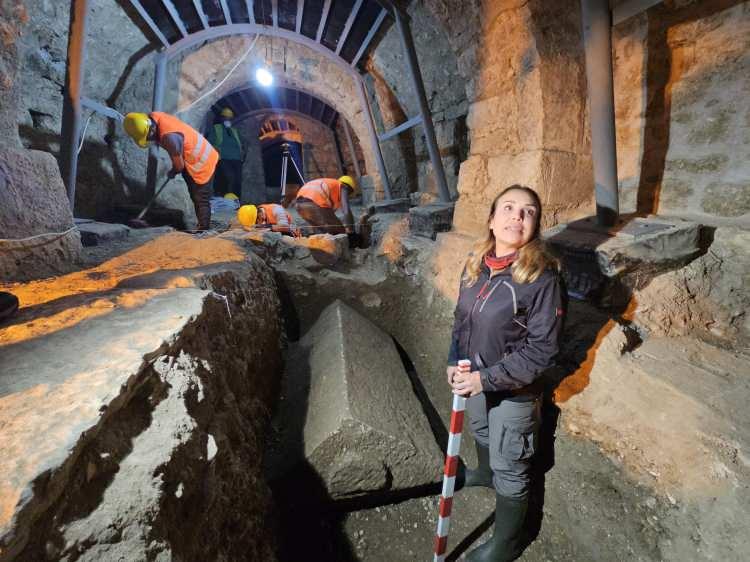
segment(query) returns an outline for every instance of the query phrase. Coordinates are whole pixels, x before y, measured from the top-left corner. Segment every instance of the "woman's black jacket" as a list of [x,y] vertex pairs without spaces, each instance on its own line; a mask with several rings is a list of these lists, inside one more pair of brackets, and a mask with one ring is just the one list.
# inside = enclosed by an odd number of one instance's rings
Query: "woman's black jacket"
[[459,359],[471,359],[473,370],[479,370],[483,391],[515,391],[532,383],[553,364],[559,348],[558,340],[561,330],[563,313],[560,282],[556,273],[548,269],[534,282],[519,284],[512,280],[510,267],[491,276],[489,268],[483,264],[477,282],[470,286],[462,282],[455,312],[455,318],[448,364],[454,366]]

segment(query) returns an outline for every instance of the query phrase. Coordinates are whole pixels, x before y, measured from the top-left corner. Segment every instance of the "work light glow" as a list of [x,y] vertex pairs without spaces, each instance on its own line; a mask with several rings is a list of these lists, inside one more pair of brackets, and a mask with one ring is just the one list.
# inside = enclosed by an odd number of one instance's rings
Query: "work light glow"
[[256,71],[255,76],[258,83],[263,86],[266,87],[270,86],[273,82],[273,76],[269,71],[264,68],[258,68]]

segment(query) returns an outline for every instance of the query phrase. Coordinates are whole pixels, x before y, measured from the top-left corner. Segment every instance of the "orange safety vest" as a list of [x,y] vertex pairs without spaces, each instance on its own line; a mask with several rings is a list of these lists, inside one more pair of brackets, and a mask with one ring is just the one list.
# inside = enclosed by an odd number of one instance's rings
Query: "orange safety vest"
[[335,211],[341,207],[341,190],[346,186],[334,178],[321,178],[319,179],[310,181],[304,184],[297,192],[297,197],[305,197],[311,200],[320,207],[325,208],[333,208]]
[[211,180],[219,160],[219,154],[209,142],[197,131],[174,116],[161,112],[151,112],[150,117],[157,123],[157,129],[160,141],[162,136],[173,133],[180,133],[183,137],[183,158],[187,172],[196,183],[200,185],[206,184]]
[[279,223],[279,216],[285,216],[289,225],[292,225],[292,219],[289,213],[279,204],[263,204],[258,206],[259,208],[264,210],[267,224],[275,225]]

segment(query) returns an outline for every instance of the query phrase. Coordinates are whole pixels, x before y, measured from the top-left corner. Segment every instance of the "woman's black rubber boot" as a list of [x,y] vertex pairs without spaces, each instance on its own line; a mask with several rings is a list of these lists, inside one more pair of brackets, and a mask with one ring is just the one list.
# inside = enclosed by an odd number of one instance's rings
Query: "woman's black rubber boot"
[[464,482],[464,487],[482,487],[493,488],[493,484],[492,480],[493,474],[490,467],[489,454],[489,449],[475,442],[478,464],[477,469],[466,469],[465,473]]
[[494,533],[491,539],[469,553],[466,557],[467,562],[509,562],[518,558],[523,550],[523,528],[528,505],[528,499],[518,500],[512,499],[496,494],[496,506],[494,528]]

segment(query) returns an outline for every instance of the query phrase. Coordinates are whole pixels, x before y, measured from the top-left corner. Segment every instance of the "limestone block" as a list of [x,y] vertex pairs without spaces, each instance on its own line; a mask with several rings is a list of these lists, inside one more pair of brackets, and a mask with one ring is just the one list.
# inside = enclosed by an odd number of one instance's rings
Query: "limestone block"
[[9,242],[0,244],[0,279],[6,281],[38,278],[70,270],[80,258],[81,247],[80,236],[76,230],[65,233],[73,227],[73,217],[55,158],[49,153],[0,146],[0,238],[17,239],[49,233],[53,235],[22,242]]
[[[609,231],[596,225],[592,219],[586,219],[556,226],[543,232],[544,239],[557,250],[564,264],[564,271],[569,293],[594,300],[626,298],[619,291],[621,285],[641,285],[658,273],[668,271],[688,262],[700,252],[700,225],[688,221],[650,217],[633,219],[627,224],[623,224],[615,231]],[[630,280],[625,277],[633,273],[636,279]]]
[[339,300],[324,310],[315,324],[292,351],[289,377],[299,386],[309,381],[308,403],[303,432],[304,456],[321,478],[330,497],[335,500],[351,498],[368,494],[392,492],[420,486],[438,481],[441,475],[442,456],[392,340],[388,335]]
[[434,240],[438,232],[444,232],[450,230],[452,225],[454,209],[454,203],[435,203],[429,205],[409,208],[409,224],[410,232],[416,235],[430,238]]
[[306,246],[312,251],[314,256],[321,253],[331,258],[335,261],[348,259],[349,255],[349,244],[347,234],[341,234],[333,235],[327,234],[318,234],[300,239],[300,243]]
[[400,198],[396,199],[378,201],[372,204],[368,208],[368,214],[373,215],[387,213],[397,213],[408,212],[409,208],[412,204],[410,198]]
[[87,221],[78,225],[78,230],[81,237],[81,242],[83,246],[94,246],[114,240],[120,240],[128,237],[130,233],[130,228],[124,225],[120,224],[105,223],[93,221]]
[[436,245],[432,258],[432,269],[434,276],[432,282],[442,295],[454,302],[457,300],[460,276],[467,258],[476,239],[475,237],[458,232],[437,233]]

